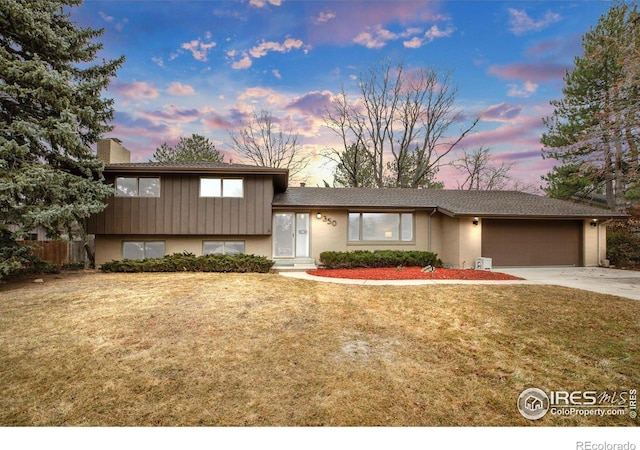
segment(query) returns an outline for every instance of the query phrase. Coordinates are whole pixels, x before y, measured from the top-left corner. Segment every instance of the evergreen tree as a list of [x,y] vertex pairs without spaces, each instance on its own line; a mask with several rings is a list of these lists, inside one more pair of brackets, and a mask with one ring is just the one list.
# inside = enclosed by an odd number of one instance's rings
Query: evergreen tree
[[[104,31],[78,27],[70,18],[70,8],[80,5],[81,0],[3,0],[0,4],[0,234],[9,236],[0,245],[17,238],[37,226],[44,226],[52,237],[64,230],[71,232],[89,216],[105,208],[103,200],[112,193],[112,188],[101,183],[103,165],[90,150],[102,134],[112,129],[108,123],[113,117],[113,100],[101,98],[101,93],[124,61],[124,57],[96,64],[94,60],[103,45],[94,41]],[[1,251],[0,272],[6,273],[20,262],[13,259],[11,251]]]
[[547,131],[542,137],[544,157],[558,160],[577,169],[579,176],[588,177],[593,184],[603,184],[609,207],[624,211],[627,192],[637,188],[639,172],[638,133],[640,129],[640,18],[635,4],[620,2],[613,6],[583,38],[584,56],[575,58],[575,68],[565,76],[564,99],[551,102],[555,109],[553,115],[545,120]]
[[325,156],[330,159],[336,162],[337,164],[333,172],[334,180],[334,184],[341,187],[374,187],[375,185],[373,162],[371,160],[368,153],[357,145],[353,144],[345,150],[339,153],[335,151]]
[[153,156],[154,160],[160,162],[198,162],[202,161],[213,162],[223,162],[223,157],[211,142],[203,136],[194,133],[191,137],[187,138],[181,137],[175,147],[169,146],[166,142],[161,145],[161,147],[157,148]]
[[574,164],[566,164],[568,165],[556,166],[548,173],[541,178],[548,183],[544,190],[546,195],[552,198],[567,200],[575,196],[583,197],[587,197],[591,194],[595,194],[600,193],[604,180],[598,175],[600,171],[594,167],[581,166]]

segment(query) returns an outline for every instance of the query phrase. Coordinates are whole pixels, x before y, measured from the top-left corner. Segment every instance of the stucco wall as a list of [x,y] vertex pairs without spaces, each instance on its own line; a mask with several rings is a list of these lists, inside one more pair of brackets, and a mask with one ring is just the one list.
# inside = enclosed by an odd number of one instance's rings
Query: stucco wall
[[482,223],[481,219],[478,225],[473,225],[473,218],[453,218],[443,215],[435,215],[439,218],[434,222],[438,227],[434,227],[434,233],[440,236],[440,239],[434,242],[434,249],[444,264],[451,265],[455,268],[469,268],[474,267],[476,259],[481,256],[481,243]]
[[585,220],[583,224],[583,234],[584,238],[583,243],[583,266],[595,266],[602,265],[606,257],[606,224],[599,223],[595,227],[590,224],[591,220]]
[[[316,218],[316,212],[311,213],[311,229],[310,256],[319,262],[320,253],[324,251],[343,251],[388,249],[395,250],[413,250],[428,251],[428,213],[423,211],[414,213],[414,240],[410,242],[368,243],[358,243],[348,242],[348,210],[326,210],[322,209],[321,213],[331,219],[336,221],[336,226],[330,225],[322,220]],[[432,233],[432,242],[437,241],[437,237]]]
[[271,240],[269,236],[252,237],[242,236],[146,236],[135,235],[131,236],[96,236],[95,244],[96,268],[108,261],[122,259],[122,245],[123,241],[165,241],[165,254],[169,255],[173,253],[190,252],[196,255],[202,255],[203,241],[245,241],[245,253],[271,257],[272,252],[271,247]]

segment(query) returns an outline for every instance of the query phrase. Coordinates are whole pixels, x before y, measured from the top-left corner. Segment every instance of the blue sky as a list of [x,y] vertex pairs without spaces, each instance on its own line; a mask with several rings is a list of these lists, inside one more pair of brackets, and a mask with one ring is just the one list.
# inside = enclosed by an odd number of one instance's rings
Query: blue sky
[[[323,114],[331,99],[344,86],[348,92],[355,88],[358,74],[385,58],[404,61],[406,68],[431,67],[452,72],[453,83],[458,87],[457,106],[468,118],[480,116],[478,127],[448,159],[457,157],[464,148],[491,147],[494,161],[513,163],[512,175],[523,181],[541,185],[540,176],[551,168],[554,162],[541,159],[542,118],[553,113],[548,101],[561,98],[562,77],[581,53],[581,38],[612,5],[603,1],[414,1],[225,0],[150,1],[136,0],[85,0],[81,7],[72,9],[72,17],[79,25],[105,29],[103,58],[127,57],[106,95],[115,99],[115,127],[110,136],[118,137],[132,151],[133,161],[146,161],[163,142],[174,143],[181,137],[197,133],[209,138],[229,161],[243,162],[233,154],[229,131],[243,126],[254,111],[269,110],[278,121],[291,126],[304,150],[312,155],[308,184],[314,185],[331,180],[331,166],[321,156],[323,149],[340,147],[334,134],[324,126]],[[448,188],[455,188],[460,177],[452,168],[444,166],[436,177]]]

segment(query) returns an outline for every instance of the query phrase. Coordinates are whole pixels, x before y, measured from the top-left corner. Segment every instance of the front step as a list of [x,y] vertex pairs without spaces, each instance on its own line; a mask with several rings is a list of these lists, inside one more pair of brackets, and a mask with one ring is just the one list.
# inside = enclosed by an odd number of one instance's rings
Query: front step
[[298,258],[294,259],[281,259],[275,260],[275,263],[272,269],[277,272],[281,272],[304,271],[317,269],[314,259],[310,258]]

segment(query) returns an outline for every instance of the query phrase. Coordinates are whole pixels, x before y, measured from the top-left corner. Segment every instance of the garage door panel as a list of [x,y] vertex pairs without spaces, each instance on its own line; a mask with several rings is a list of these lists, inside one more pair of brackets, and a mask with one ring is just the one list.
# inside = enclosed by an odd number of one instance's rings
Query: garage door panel
[[492,258],[495,266],[581,265],[582,241],[582,221],[519,220],[484,219],[482,226],[482,256]]

